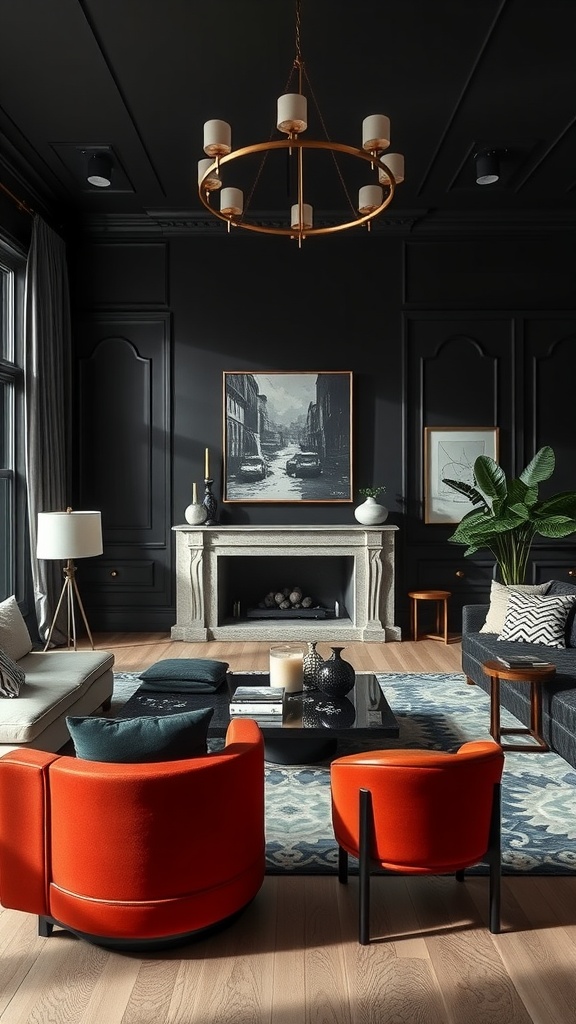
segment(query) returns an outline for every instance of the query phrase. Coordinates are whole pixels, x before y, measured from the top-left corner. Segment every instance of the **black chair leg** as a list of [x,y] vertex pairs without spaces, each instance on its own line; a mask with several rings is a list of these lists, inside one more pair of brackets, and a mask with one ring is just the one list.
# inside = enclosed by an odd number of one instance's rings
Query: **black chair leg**
[[495,784],[494,791],[490,835],[489,858],[490,873],[489,880],[489,929],[491,933],[498,934],[501,930],[501,784]]
[[465,869],[460,869],[455,872],[455,877],[458,882],[464,882],[465,876]]
[[370,938],[370,847],[372,812],[372,800],[370,791],[360,788],[359,825],[359,943],[363,945],[369,944]]
[[340,883],[347,884],[348,880],[348,854],[346,850],[340,846],[338,848],[338,879]]
[[44,916],[38,916],[38,935],[41,937],[50,937],[52,934],[54,926],[54,923],[52,919]]

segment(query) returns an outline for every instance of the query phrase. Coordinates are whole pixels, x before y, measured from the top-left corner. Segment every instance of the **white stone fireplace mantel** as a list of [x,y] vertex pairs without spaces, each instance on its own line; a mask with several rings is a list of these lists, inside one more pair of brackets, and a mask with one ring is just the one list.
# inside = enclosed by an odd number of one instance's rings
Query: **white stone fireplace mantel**
[[[176,532],[177,620],[171,631],[172,639],[195,642],[212,640],[265,641],[292,639],[325,641],[356,640],[382,642],[401,639],[400,629],[394,623],[394,543],[397,526],[383,525],[374,527],[325,525],[321,526],[197,526],[179,525],[172,528]],[[245,605],[242,584],[254,588],[259,574],[264,578],[267,566],[278,574],[281,565],[283,578],[275,580],[272,586],[297,585],[302,575],[309,581],[308,586],[320,591],[328,578],[338,579],[343,592],[336,596],[342,612],[338,618],[320,619],[285,618],[281,619],[255,619],[243,617],[242,610]]]

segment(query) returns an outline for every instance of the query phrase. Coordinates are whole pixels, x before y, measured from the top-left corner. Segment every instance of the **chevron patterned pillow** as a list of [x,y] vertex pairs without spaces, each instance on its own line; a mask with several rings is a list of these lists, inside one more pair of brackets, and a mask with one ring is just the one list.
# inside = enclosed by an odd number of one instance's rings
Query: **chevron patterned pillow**
[[576,596],[553,596],[529,595],[519,592],[511,592],[503,628],[497,640],[519,641],[557,648],[566,648],[566,619],[576,600]]
[[0,698],[17,698],[25,681],[25,672],[0,648]]

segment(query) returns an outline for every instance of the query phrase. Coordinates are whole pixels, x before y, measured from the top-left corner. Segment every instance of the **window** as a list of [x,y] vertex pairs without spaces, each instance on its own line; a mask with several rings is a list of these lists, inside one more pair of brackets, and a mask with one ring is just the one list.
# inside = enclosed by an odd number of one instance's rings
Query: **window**
[[23,358],[23,301],[25,266],[24,258],[0,239],[0,601],[14,593],[21,601],[24,595],[24,563],[27,544],[26,504],[25,500]]

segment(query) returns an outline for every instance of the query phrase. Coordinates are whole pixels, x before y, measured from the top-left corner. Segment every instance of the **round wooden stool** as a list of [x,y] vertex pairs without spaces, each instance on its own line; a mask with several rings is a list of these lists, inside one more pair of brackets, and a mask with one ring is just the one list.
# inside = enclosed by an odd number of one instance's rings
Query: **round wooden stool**
[[[443,590],[422,590],[409,592],[411,605],[412,639],[416,640],[423,638],[439,640],[448,645],[448,601],[451,596],[451,592]],[[436,632],[418,635],[418,601],[436,601]]]

